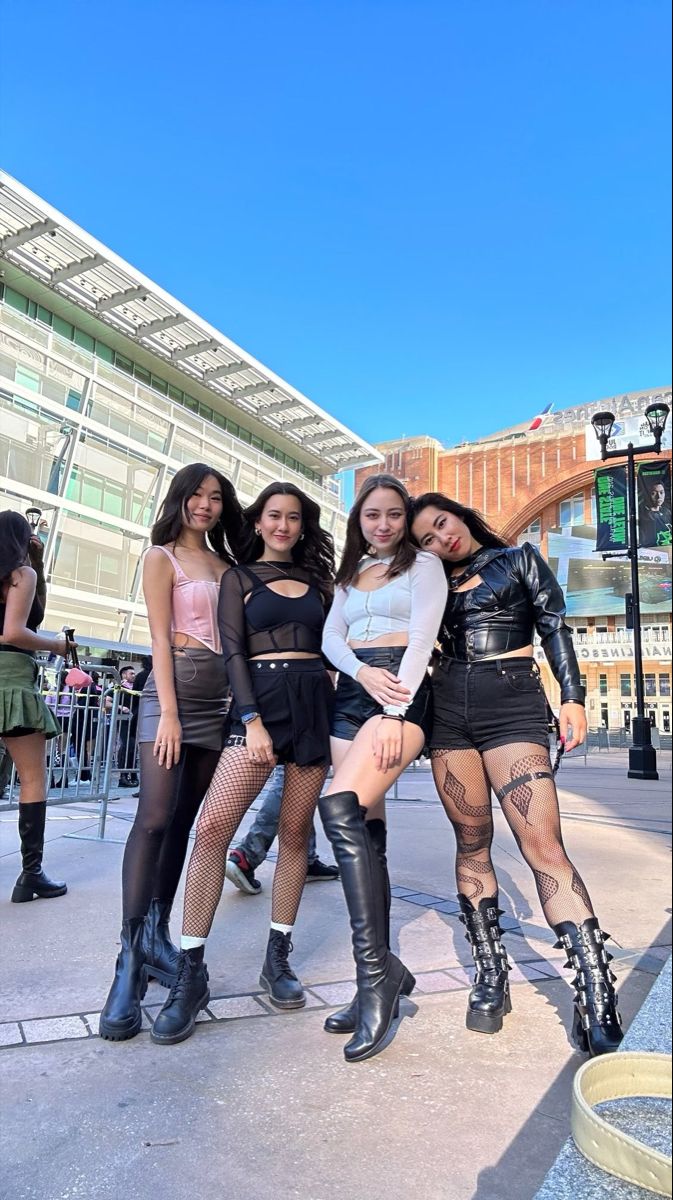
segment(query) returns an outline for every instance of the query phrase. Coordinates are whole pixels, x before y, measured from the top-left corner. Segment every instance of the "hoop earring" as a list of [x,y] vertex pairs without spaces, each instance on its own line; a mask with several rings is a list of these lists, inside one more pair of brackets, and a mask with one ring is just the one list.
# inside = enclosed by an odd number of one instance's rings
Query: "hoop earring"
[[305,536],[303,532],[302,532],[299,538],[299,541],[303,541]]

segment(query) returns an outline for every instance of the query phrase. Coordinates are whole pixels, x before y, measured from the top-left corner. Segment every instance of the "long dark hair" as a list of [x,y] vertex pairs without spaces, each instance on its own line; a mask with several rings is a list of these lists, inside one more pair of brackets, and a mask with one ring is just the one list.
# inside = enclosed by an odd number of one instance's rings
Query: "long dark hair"
[[223,502],[222,514],[216,525],[207,533],[207,539],[220,558],[232,566],[240,558],[243,531],[243,511],[231,482],[215,468],[203,463],[192,463],[178,470],[171,482],[150,534],[152,545],[168,545],[177,541],[186,519],[186,504],[209,475],[216,479],[221,490]]
[[441,493],[429,492],[412,499],[409,520],[411,526],[418,515],[427,507],[434,507],[454,515],[466,525],[473,539],[485,548],[505,548],[511,545],[492,529],[478,510],[465,506]]
[[26,563],[32,531],[28,521],[18,512],[10,510],[0,513],[0,584],[4,584],[9,581],[13,572]]
[[348,518],[345,545],[341,562],[336,577],[337,585],[345,587],[349,586],[357,576],[359,563],[368,550],[368,544],[362,532],[360,516],[365,503],[372,492],[378,488],[386,488],[394,491],[399,495],[407,517],[407,522],[404,535],[398,546],[393,559],[386,573],[389,580],[407,572],[415,561],[417,550],[409,535],[409,521],[408,517],[411,499],[404,485],[394,476],[387,474],[377,474],[367,478],[360,488]]
[[271,498],[278,495],[287,495],[296,498],[300,503],[302,515],[302,535],[292,550],[292,559],[295,564],[304,568],[315,580],[326,599],[332,598],[334,585],[335,555],[333,539],[320,525],[321,507],[294,484],[279,481],[268,485],[244,512],[244,536],[241,548],[240,561],[244,563],[258,560],[264,547],[262,536],[255,533],[255,525],[260,519],[266,505]]

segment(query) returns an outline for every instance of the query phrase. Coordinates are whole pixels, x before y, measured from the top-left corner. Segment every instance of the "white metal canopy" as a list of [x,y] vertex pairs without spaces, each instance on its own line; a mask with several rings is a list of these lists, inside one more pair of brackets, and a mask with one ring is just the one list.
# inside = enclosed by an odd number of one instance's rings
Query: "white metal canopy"
[[300,449],[312,459],[312,467],[330,473],[383,460],[380,452],[352,432],[157,285],[9,175],[0,170],[0,257],[99,321],[112,328],[256,420],[286,442],[288,451]]

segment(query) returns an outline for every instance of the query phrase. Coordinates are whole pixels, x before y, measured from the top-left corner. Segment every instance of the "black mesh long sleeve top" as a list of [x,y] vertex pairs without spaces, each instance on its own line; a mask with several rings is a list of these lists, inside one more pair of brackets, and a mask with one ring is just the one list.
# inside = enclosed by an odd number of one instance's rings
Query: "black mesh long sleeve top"
[[[221,582],[218,609],[218,621],[224,657],[235,702],[242,713],[256,710],[256,700],[248,660],[259,656],[295,652],[321,657],[322,632],[329,602],[313,577],[305,568],[292,563],[259,561],[225,571]],[[274,590],[273,584],[289,579],[306,585],[306,592],[295,598],[287,597]]]

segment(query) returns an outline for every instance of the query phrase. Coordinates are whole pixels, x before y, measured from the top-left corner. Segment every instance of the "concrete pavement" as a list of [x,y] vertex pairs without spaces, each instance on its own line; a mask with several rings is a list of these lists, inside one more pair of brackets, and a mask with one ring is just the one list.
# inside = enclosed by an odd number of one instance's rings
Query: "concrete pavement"
[[[127,792],[111,803],[106,842],[77,841],[67,834],[95,831],[96,813],[84,803],[49,810],[46,867],[70,883],[67,897],[25,905],[7,903],[19,862],[14,813],[0,813],[1,902],[4,953],[0,1021],[3,1090],[1,1191],[13,1200],[105,1200],[114,1197],[215,1200],[279,1200],[300,1195],[307,1200],[400,1200],[412,1193],[431,1200],[525,1200],[534,1195],[567,1135],[571,1079],[581,1060],[567,1040],[573,999],[539,907],[533,880],[496,805],[495,860],[509,927],[507,945],[513,962],[513,1013],[494,1039],[467,1032],[464,1020],[470,953],[457,920],[452,871],[453,837],[426,771],[407,772],[389,806],[393,945],[419,980],[386,1051],[362,1065],[346,1066],[339,1039],[322,1032],[328,1008],[352,994],[353,970],[345,908],[339,883],[310,884],[306,890],[294,938],[293,964],[308,990],[309,1002],[301,1012],[277,1014],[266,1003],[257,984],[268,928],[272,863],[261,867],[262,895],[246,898],[227,884],[207,951],[213,999],[193,1038],[177,1047],[156,1048],[146,1032],[128,1043],[108,1044],[95,1037],[96,1019],[111,979],[118,938],[120,862],[133,802]],[[670,755],[664,756],[658,784],[627,781],[625,756],[613,754],[565,763],[559,779],[566,843],[589,887],[603,925],[613,933],[623,1016],[629,1024],[670,951]],[[146,996],[147,1026],[166,993],[153,983]],[[322,856],[332,857],[320,829]]]

